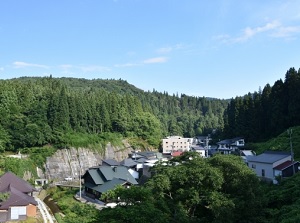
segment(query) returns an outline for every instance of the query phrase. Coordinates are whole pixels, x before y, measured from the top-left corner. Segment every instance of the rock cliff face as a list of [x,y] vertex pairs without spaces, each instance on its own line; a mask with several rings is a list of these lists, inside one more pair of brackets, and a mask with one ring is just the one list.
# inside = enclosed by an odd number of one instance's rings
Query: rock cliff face
[[78,179],[80,174],[84,174],[87,169],[91,167],[101,165],[103,159],[116,159],[118,162],[128,157],[128,154],[131,153],[132,149],[125,141],[123,148],[115,147],[110,144],[107,145],[104,154],[101,154],[98,152],[84,148],[74,148],[58,150],[52,157],[48,157],[45,166],[45,175],[47,179],[57,181],[63,180],[66,178]]

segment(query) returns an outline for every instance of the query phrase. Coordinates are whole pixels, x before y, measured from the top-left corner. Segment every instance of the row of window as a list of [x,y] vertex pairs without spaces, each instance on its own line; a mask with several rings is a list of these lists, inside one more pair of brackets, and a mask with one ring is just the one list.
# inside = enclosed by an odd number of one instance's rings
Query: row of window
[[[173,144],[176,143],[180,143],[178,142],[173,142]],[[167,144],[170,142],[165,142]],[[184,142],[185,145],[187,143],[185,142]],[[183,142],[179,142],[182,144]]]
[[[183,147],[183,146],[180,146],[180,148],[188,148],[185,146]],[[167,145],[166,148],[170,148]],[[179,146],[176,147],[176,148],[179,148]],[[172,147],[172,146],[171,146]],[[175,148],[175,147],[174,148]]]

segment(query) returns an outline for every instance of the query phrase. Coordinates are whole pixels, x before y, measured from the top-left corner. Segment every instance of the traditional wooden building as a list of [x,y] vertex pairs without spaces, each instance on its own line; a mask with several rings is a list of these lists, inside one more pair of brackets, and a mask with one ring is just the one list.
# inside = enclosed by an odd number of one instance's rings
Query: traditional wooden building
[[13,174],[12,172],[7,172],[0,177],[0,191],[2,199],[0,202],[0,222],[13,221],[26,220],[27,217],[35,217],[37,210],[37,203],[32,196],[33,191],[36,189],[29,184],[29,183]]

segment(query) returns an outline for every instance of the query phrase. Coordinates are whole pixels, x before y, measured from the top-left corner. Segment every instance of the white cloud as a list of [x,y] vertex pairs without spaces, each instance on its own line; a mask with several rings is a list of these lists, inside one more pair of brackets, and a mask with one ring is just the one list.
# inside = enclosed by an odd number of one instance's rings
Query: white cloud
[[0,67],[0,71],[4,71],[4,68],[2,67]]
[[144,64],[161,63],[163,63],[167,62],[168,58],[166,57],[153,57],[155,58],[150,58],[143,61]]
[[263,26],[257,27],[252,28],[248,27],[243,30],[243,34],[241,36],[234,39],[234,42],[242,42],[246,41],[251,38],[260,33],[261,33],[276,29],[282,25],[277,21],[273,21],[273,22],[267,24]]
[[164,54],[169,53],[174,49],[171,47],[163,47],[158,49],[157,48],[157,53]]
[[59,66],[61,69],[69,69],[73,68],[73,65],[69,64],[63,64]]
[[275,31],[272,35],[272,36],[277,37],[290,37],[297,33],[300,33],[300,26],[291,26],[287,27],[281,27]]
[[65,64],[61,64],[63,65],[59,65],[59,69],[60,67],[63,71],[63,73],[70,74],[74,74],[76,70],[80,70],[85,73],[92,72],[100,72],[109,71],[111,70],[107,67],[96,65],[79,65]]
[[252,27],[247,27],[243,30],[241,35],[237,37],[233,37],[227,34],[224,34],[213,37],[213,39],[217,40],[223,43],[234,43],[245,42],[259,34],[264,33],[266,33],[270,35],[268,36],[280,38],[291,37],[296,34],[300,32],[300,26],[286,26],[282,25],[279,21],[276,20],[271,22],[264,24],[266,25],[250,28]]
[[166,54],[171,52],[175,50],[179,50],[187,48],[188,47],[182,44],[176,44],[172,46],[162,47],[156,50],[157,53],[162,54]]
[[113,66],[115,67],[130,67],[139,66],[142,64],[132,63],[127,63],[123,64],[117,64]]
[[17,62],[13,62],[14,67],[17,68],[33,67],[42,68],[48,69],[49,67],[49,66],[38,64],[27,63],[25,62],[15,61]]

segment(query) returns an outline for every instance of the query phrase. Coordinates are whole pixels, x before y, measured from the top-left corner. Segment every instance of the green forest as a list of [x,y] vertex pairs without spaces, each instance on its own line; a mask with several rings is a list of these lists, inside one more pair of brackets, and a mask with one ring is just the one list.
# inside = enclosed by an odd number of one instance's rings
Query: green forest
[[148,222],[169,223],[173,222],[184,223],[293,223],[300,222],[300,191],[299,187],[300,179],[299,173],[277,185],[273,185],[260,181],[252,170],[246,166],[238,156],[229,155],[225,156],[219,154],[211,158],[204,159],[196,153],[187,152],[181,157],[169,161],[167,165],[156,165],[153,170],[154,174],[147,183],[141,186],[133,186],[129,188],[118,187],[114,190],[103,195],[103,199],[107,199],[112,202],[121,202],[114,208],[105,208],[100,211],[93,206],[75,201],[73,197],[75,191],[52,188],[50,193],[61,209],[64,214],[64,218],[57,214],[58,223],[95,223],[99,222],[118,223],[135,223]]
[[[10,170],[20,176],[26,171],[34,172],[36,166],[42,166],[44,160],[58,149],[83,146],[96,149],[103,149],[108,141],[118,145],[124,138],[128,139],[134,148],[151,149],[159,148],[162,138],[171,135],[180,135],[186,137],[211,134],[214,143],[221,139],[241,136],[245,138],[247,148],[254,149],[258,154],[266,150],[289,150],[292,140],[286,130],[293,129],[293,143],[296,159],[300,157],[300,70],[291,67],[286,73],[284,79],[277,80],[273,85],[267,84],[263,89],[241,96],[225,100],[184,95],[170,95],[166,92],[148,91],[141,90],[123,80],[82,79],[43,77],[25,77],[7,80],[0,80],[0,154],[22,152],[30,155],[28,159],[20,162],[13,158],[0,156],[0,171]],[[48,191],[64,213],[64,217],[58,216],[59,222],[85,223],[104,222],[169,222],[216,222],[257,223],[275,222],[287,223],[300,222],[299,206],[300,202],[299,173],[277,185],[271,185],[261,182],[251,170],[236,156],[227,156],[217,155],[206,160],[193,153],[186,153],[182,156],[174,159],[163,165],[157,165],[153,170],[153,175],[145,185],[124,190],[120,187],[106,195],[105,199],[122,201],[124,205],[120,205],[113,209],[105,209],[100,212],[92,206],[76,202],[73,198],[74,191],[52,188]]]
[[192,97],[185,95],[170,95],[166,92],[160,93],[154,90],[150,92],[145,92],[129,84],[123,80],[92,80],[68,78],[54,78],[50,77],[39,78],[27,77],[0,81],[0,151],[16,151],[22,148],[38,147],[51,144],[57,148],[65,148],[71,146],[95,146],[112,133],[128,138],[136,138],[144,140],[149,147],[158,148],[162,138],[169,135],[181,135],[187,137],[209,133],[213,130],[222,130],[224,126],[223,119],[223,114],[229,102],[225,100]]
[[259,142],[267,140],[278,135],[289,128],[300,125],[300,68],[297,73],[295,68],[291,68],[286,72],[284,81],[281,79],[276,81],[273,86],[267,84],[263,89],[258,92],[251,93],[231,100],[224,114],[224,134],[228,136],[240,135],[244,136],[247,142]]

